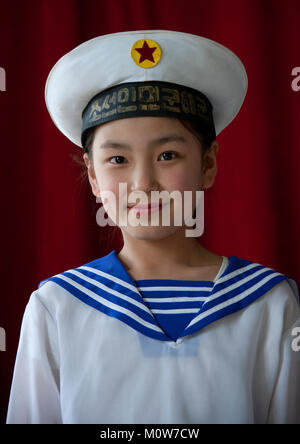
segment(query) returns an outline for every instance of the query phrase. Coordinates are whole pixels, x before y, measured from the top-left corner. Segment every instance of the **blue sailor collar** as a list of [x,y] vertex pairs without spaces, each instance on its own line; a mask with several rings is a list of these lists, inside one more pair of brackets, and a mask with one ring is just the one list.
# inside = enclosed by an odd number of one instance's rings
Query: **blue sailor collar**
[[[114,249],[111,253],[77,268],[68,270],[40,282],[39,287],[50,281],[54,282],[83,302],[107,315],[118,319],[145,336],[164,341],[173,341],[162,329],[140,293],[138,285],[131,277],[124,267],[118,257],[118,253]],[[233,256],[229,256],[228,264],[225,270],[214,282],[202,281],[207,295],[206,300],[176,341],[180,341],[184,337],[197,332],[206,326],[221,318],[243,309],[288,277],[262,265]],[[164,280],[164,284],[169,281],[173,285],[177,283],[191,285],[193,281]],[[152,284],[156,286],[159,280],[154,279]],[[209,286],[211,291],[206,292]],[[197,286],[201,282],[197,280]]]

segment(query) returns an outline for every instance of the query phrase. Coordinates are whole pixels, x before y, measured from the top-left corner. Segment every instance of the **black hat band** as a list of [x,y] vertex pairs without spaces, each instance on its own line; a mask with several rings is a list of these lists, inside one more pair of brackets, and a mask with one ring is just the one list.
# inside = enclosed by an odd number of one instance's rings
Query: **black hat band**
[[85,138],[86,130],[103,123],[123,118],[147,116],[168,117],[174,117],[193,120],[199,122],[201,126],[208,134],[212,141],[216,136],[212,112],[213,108],[207,97],[202,93],[191,88],[180,85],[167,82],[155,81],[124,83],[105,90],[95,96],[87,105],[82,114],[82,133],[81,138],[82,146],[85,147]]

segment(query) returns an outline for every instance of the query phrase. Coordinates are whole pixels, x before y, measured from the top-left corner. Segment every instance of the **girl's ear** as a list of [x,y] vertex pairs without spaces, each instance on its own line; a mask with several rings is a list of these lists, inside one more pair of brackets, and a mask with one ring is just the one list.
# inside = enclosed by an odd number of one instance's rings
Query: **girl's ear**
[[202,171],[203,175],[202,186],[203,189],[207,189],[211,187],[214,183],[218,168],[217,167],[217,159],[216,159],[219,148],[219,145],[217,141],[213,141],[210,147],[205,153],[203,157],[203,164]]
[[93,194],[97,197],[100,197],[100,191],[98,183],[96,177],[93,165],[92,164],[87,153],[84,153],[83,157],[85,164],[87,168],[88,176],[89,180],[92,190]]

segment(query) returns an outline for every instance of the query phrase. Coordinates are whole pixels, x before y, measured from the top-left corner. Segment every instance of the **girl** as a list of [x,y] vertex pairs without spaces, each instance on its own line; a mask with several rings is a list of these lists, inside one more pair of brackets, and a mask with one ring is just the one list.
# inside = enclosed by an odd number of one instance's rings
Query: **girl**
[[[241,61],[227,48],[202,37],[169,31],[137,31],[102,36],[84,43],[60,59],[49,74],[46,86],[46,103],[54,123],[74,143],[84,148],[83,156],[93,194],[100,198],[111,221],[121,227],[124,247],[89,263],[46,279],[31,296],[24,315],[14,373],[7,419],[8,423],[286,423],[299,422],[300,400],[299,356],[295,340],[299,330],[299,297],[295,281],[271,269],[234,256],[219,256],[206,249],[196,240],[191,228],[201,207],[198,193],[212,186],[217,172],[218,134],[234,119],[242,104],[247,90],[247,77]],[[154,202],[155,193],[164,192],[167,199]],[[168,223],[164,223],[164,214],[169,214]],[[159,223],[152,223],[155,214]]]

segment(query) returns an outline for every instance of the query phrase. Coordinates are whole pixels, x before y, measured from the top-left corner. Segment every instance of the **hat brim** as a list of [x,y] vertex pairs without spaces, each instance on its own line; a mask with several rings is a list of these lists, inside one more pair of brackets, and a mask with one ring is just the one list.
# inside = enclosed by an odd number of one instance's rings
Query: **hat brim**
[[[81,44],[58,60],[48,75],[45,87],[45,99],[47,108],[54,123],[61,132],[77,146],[82,147],[81,141],[82,125],[82,112],[93,97],[103,91],[116,85],[132,82],[142,82],[150,80],[159,81],[165,81],[189,87],[201,92],[208,98],[213,107],[213,117],[217,136],[236,117],[242,105],[247,91],[248,83],[246,71],[242,62],[234,53],[224,46],[209,39],[191,34],[164,30],[122,32],[100,36]],[[132,60],[130,52],[133,44],[139,39],[149,39],[157,41],[162,51],[161,59],[155,67],[149,69],[145,69],[139,66]]]

